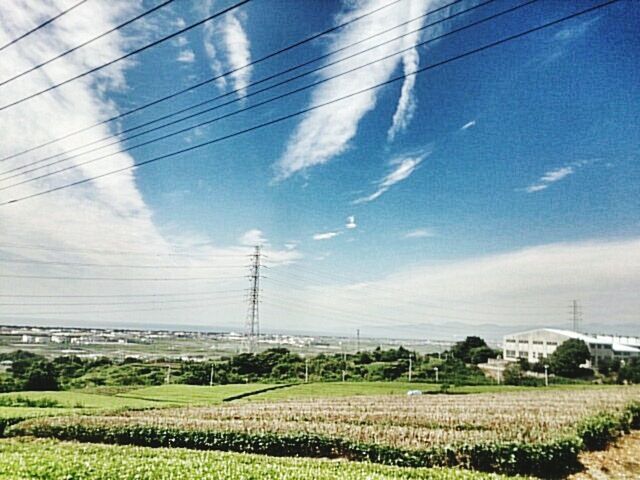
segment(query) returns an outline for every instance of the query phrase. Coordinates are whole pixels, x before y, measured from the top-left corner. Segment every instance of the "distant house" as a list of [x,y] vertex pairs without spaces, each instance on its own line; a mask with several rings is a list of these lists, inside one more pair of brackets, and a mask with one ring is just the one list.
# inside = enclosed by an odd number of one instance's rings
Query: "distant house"
[[594,334],[584,334],[569,330],[544,328],[506,335],[503,340],[503,356],[505,360],[515,361],[521,358],[526,359],[530,362],[537,362],[546,358],[554,352],[559,345],[570,339],[578,339],[584,341],[588,347],[591,354],[591,364],[596,365],[603,358],[617,358],[624,359],[632,357],[640,357],[640,337],[621,336]]
[[29,335],[26,334],[22,335],[21,343],[34,344],[40,344],[49,343],[49,337],[47,336],[35,335]]

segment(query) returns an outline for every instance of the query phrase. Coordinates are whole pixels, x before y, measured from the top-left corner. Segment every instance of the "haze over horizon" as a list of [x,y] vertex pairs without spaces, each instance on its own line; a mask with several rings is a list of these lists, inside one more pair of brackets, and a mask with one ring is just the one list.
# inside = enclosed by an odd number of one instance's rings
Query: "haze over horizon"
[[[264,331],[310,331],[351,334],[358,328],[372,328],[390,337],[409,326],[486,325],[516,329],[534,326],[570,327],[570,301],[580,302],[583,323],[606,328],[640,325],[640,165],[638,161],[640,94],[640,41],[636,33],[640,12],[624,0],[413,76],[409,73],[599,3],[462,1],[430,15],[446,2],[427,0],[365,0],[308,4],[287,0],[255,0],[145,51],[10,108],[2,107],[123,55],[229,6],[233,1],[175,2],[0,88],[0,322],[102,325],[244,327],[248,268],[254,245],[262,245],[264,256],[260,320]],[[88,2],[17,43],[0,50],[0,83],[127,21],[159,3],[147,1]],[[69,6],[72,1],[7,0],[0,5],[0,46]],[[227,93],[209,106],[238,100],[216,110],[128,141],[116,135],[103,150],[101,139]],[[137,168],[135,164],[228,135],[357,92],[361,93],[278,123]],[[22,152],[214,77],[218,79],[173,99],[18,156]],[[251,64],[273,52],[353,19],[348,25],[267,60]],[[14,203],[7,202],[121,169],[118,173]],[[435,37],[511,8],[515,11],[440,39]],[[328,67],[262,93],[253,92],[322,65]],[[317,62],[276,79],[251,86],[270,76],[327,54]],[[171,136],[167,134],[247,107],[252,109]],[[255,104],[313,83],[318,84],[260,106]],[[403,75],[408,76],[370,91],[362,90]],[[70,166],[75,167],[40,179],[34,178]],[[157,137],[154,143],[122,151]],[[434,22],[471,8],[450,20]]]

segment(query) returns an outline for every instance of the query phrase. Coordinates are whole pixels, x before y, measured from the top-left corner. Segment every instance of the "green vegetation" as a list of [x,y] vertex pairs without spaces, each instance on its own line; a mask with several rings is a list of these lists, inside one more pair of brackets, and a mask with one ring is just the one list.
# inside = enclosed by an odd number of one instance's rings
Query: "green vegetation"
[[[370,396],[269,403],[241,403],[226,406],[172,409],[97,416],[33,419],[16,424],[7,429],[7,435],[20,436],[24,435],[94,443],[248,452],[276,456],[329,457],[407,467],[457,466],[477,470],[510,474],[563,475],[579,468],[578,453],[583,449],[604,448],[622,433],[640,424],[640,402],[628,406],[629,399],[639,397],[635,386],[597,389],[533,390],[512,393],[408,398],[404,396]],[[540,405],[547,405],[542,413]]]
[[273,390],[257,394],[247,398],[248,401],[261,400],[289,400],[303,398],[344,397],[368,395],[406,395],[408,390],[420,390],[424,392],[434,392],[438,391],[438,385],[421,383],[395,382],[329,382],[325,383],[320,383],[298,384],[282,389]]
[[197,478],[203,480],[250,479],[285,479],[351,480],[360,479],[383,480],[387,479],[410,480],[497,480],[504,477],[454,469],[421,469],[403,468],[366,463],[309,459],[279,459],[247,454],[195,451],[180,449],[156,449],[136,447],[83,444],[37,440],[12,439],[0,441],[0,475],[4,478],[39,478],[53,480],[73,479],[80,480],[173,480],[188,478]]
[[[245,353],[214,361],[202,362],[166,360],[142,361],[132,358],[116,361],[105,357],[93,360],[88,360],[73,356],[63,356],[49,360],[40,355],[20,350],[0,355],[0,361],[12,362],[9,372],[0,375],[0,392],[41,390],[45,391],[103,387],[144,386],[158,386],[167,383],[192,385],[262,383],[274,384],[302,382],[307,371],[310,381],[330,382],[345,379],[349,381],[407,381],[410,357],[413,363],[413,380],[420,382],[431,382],[435,380],[435,369],[439,370],[440,377],[451,385],[477,385],[493,383],[473,364],[495,354],[483,342],[484,346],[468,349],[463,348],[458,352],[464,358],[457,358],[453,352],[442,359],[434,354],[421,355],[402,347],[388,350],[377,349],[353,354],[323,354],[305,358],[284,348],[272,348],[256,354]],[[468,356],[472,363],[468,365],[464,362]]]
[[[19,394],[0,394],[0,405],[4,403],[9,403],[15,406],[22,401],[25,406],[37,406],[47,402],[52,402],[56,405],[49,405],[50,407],[54,406],[66,408],[113,409],[120,409],[124,408],[135,409],[157,407],[157,403],[146,401],[142,399],[103,395],[92,394],[75,391],[55,391],[53,392],[22,392]],[[31,402],[33,405],[28,405],[23,402]]]
[[132,390],[122,394],[118,394],[116,398],[122,398],[139,399],[180,404],[217,404],[234,397],[249,393],[264,391],[269,391],[277,385],[261,384],[231,384],[229,385],[206,386],[183,385],[168,385],[149,387],[141,389]]
[[590,359],[591,356],[588,347],[584,341],[576,339],[570,339],[560,344],[557,348],[550,356],[548,360],[552,372],[563,377],[574,378],[584,376],[588,376],[593,373],[591,370],[583,369],[580,366]]

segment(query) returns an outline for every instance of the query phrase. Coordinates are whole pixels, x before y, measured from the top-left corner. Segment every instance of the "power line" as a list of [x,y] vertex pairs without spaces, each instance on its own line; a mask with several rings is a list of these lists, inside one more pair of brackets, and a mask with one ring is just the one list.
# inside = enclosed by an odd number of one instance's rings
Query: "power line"
[[[252,0],[241,0],[241,1],[215,13],[186,27],[130,52],[110,61],[79,74],[34,93],[7,104],[0,106],[0,112],[31,99],[56,89],[71,82],[84,77],[132,56],[142,52],[157,45],[182,34],[207,22],[225,14],[251,1]],[[37,66],[29,70],[2,82],[0,82],[0,86],[4,85],[27,73],[41,67]],[[164,3],[169,3],[174,0],[168,0]]]
[[129,313],[138,312],[150,312],[172,310],[199,309],[219,306],[237,305],[238,301],[233,302],[210,302],[197,305],[187,305],[171,307],[150,308],[130,309],[106,310],[102,309],[98,310],[91,310],[79,311],[75,310],[67,311],[28,312],[14,313],[16,312],[7,313],[1,312],[0,316],[9,316],[13,317],[26,316],[30,316],[35,314],[46,315],[71,315],[78,314],[82,315],[91,314]]
[[[7,176],[0,181],[4,181],[83,156],[159,130],[185,121],[244,100],[249,97],[274,89],[356,57],[365,53],[469,12],[494,2],[496,0],[489,0],[434,22],[427,24],[398,36],[303,73],[229,101],[161,125],[73,155],[22,172]],[[0,175],[6,175],[82,149],[128,133],[208,104],[294,71],[355,46],[430,15],[444,8],[448,8],[464,0],[456,0],[437,9],[428,12],[347,45],[271,75],[250,83],[245,87],[232,90],[173,112],[90,142],[1,172]],[[107,158],[154,142],[164,140],[167,136],[163,136],[144,143],[125,148],[105,155],[98,159]],[[181,130],[169,135],[176,135],[185,131]],[[202,125],[195,125],[187,128],[192,129]]]
[[174,278],[156,277],[152,278],[138,277],[87,277],[65,276],[32,275],[12,274],[0,274],[1,278],[41,279],[56,280],[75,280],[98,281],[151,281],[155,282],[168,281],[212,281],[241,279],[243,277],[235,276],[198,277],[180,277]]
[[621,0],[609,0],[609,1],[563,17],[559,19],[520,32],[438,62],[392,78],[388,80],[329,101],[314,105],[305,109],[297,111],[260,124],[195,145],[165,154],[121,168],[45,190],[0,203],[0,206],[8,205],[86,183],[118,173],[146,165],[192,151],[264,128],[339,102],[402,80],[470,56],[490,49],[497,46],[558,24],[615,3]]
[[84,47],[140,19],[156,11],[173,2],[175,0],[167,0],[138,15],[84,42],[53,57],[22,72],[0,82],[0,86],[7,84],[31,72],[43,67],[52,62]]
[[64,10],[28,31],[24,33],[5,44],[0,47],[0,52],[30,35],[35,32],[43,28],[56,20],[66,14],[83,4],[88,0],[81,0]]
[[20,294],[0,294],[0,298],[52,298],[56,299],[65,298],[129,298],[162,297],[160,298],[179,296],[197,296],[221,293],[246,293],[244,289],[237,289],[233,290],[215,290],[195,292],[183,292],[161,293],[133,294],[104,294],[94,295],[76,294],[64,295],[66,294],[48,295]]
[[[29,307],[48,306],[46,307],[69,306],[114,306],[127,305],[150,304],[162,304],[185,303],[191,303],[202,299],[175,299],[173,300],[156,300],[134,301],[104,302],[64,302],[28,303],[4,302],[0,302],[0,307],[10,306]],[[243,298],[236,296],[228,296],[216,297],[225,299],[234,298]],[[211,296],[203,296],[202,300],[215,297]]]
[[157,257],[174,257],[213,258],[248,258],[250,251],[244,254],[240,253],[236,254],[200,254],[178,253],[164,253],[150,252],[128,251],[113,250],[91,249],[60,249],[39,245],[14,244],[6,243],[0,243],[0,248],[4,248],[27,249],[47,251],[71,253],[85,253],[94,254],[117,255],[132,255]]
[[[464,26],[405,48],[358,66],[314,82],[243,108],[228,113],[163,135],[123,149],[40,175],[28,178],[0,188],[1,191],[39,180],[126,152],[184,133],[191,130],[217,122],[301,92],[383,61],[418,47],[438,41],[444,38],[510,13],[534,3],[539,0],[531,0]],[[1,179],[3,181],[57,164],[75,157],[74,156],[56,161]],[[302,77],[309,73],[305,73],[293,78],[251,93],[244,98],[260,93]],[[185,118],[193,117],[238,101],[242,99],[234,99],[225,103]],[[160,126],[127,138],[129,139],[164,128]],[[467,10],[430,24],[431,26],[467,12]],[[378,47],[384,43],[367,49],[359,54]],[[177,120],[169,124],[182,121]],[[326,67],[319,67],[318,70]]]
[[[403,295],[412,293],[416,294],[419,292],[412,292],[405,289],[394,288],[387,285],[383,286],[379,286],[368,282],[337,274],[329,274],[315,270],[310,270],[305,267],[300,266],[300,270],[304,270],[304,274],[319,277],[322,282],[329,285],[329,281],[340,281],[358,284],[361,289],[372,289],[380,293],[385,293],[396,292]],[[512,308],[506,305],[501,305],[484,302],[475,302],[455,299],[456,302],[493,308]],[[519,302],[513,306],[519,309],[523,308],[540,310],[541,307],[539,303],[534,306],[533,304],[523,304]],[[286,275],[292,275],[300,279],[307,280],[296,273],[287,272]],[[295,264],[288,264],[287,268],[298,268],[299,266]],[[440,299],[447,302],[451,299]],[[418,303],[405,300],[411,303]],[[561,308],[558,304],[557,308]],[[283,273],[281,270],[279,273]],[[552,308],[556,308],[554,305]]]
[[[232,90],[146,122],[73,148],[0,172],[0,176],[22,170],[28,167],[62,156],[125,134],[170,118],[229,96],[294,71],[345,50],[394,30],[456,4],[464,0],[456,0],[439,8],[428,12],[347,45],[271,75],[250,83],[245,87]],[[489,0],[434,22],[422,26],[373,46],[282,81],[232,100],[173,121],[115,141],[104,145],[69,156],[51,163],[0,179],[2,181],[13,178],[76,158],[138,137],[224,107],[260,93],[270,90],[312,74],[375,49],[464,14],[495,1]],[[99,159],[115,155],[139,147],[132,146],[104,156]],[[161,137],[157,140],[162,140],[167,137]],[[198,127],[193,125],[190,129]]]
[[83,263],[77,262],[42,261],[27,259],[0,259],[0,263],[34,264],[37,265],[56,265],[63,266],[86,267],[122,268],[157,269],[224,269],[245,268],[240,265],[194,265],[190,266],[182,265],[144,265],[122,264]]
[[225,77],[233,74],[303,45],[374,14],[398,3],[404,0],[392,0],[391,2],[351,19],[338,25],[325,30],[254,60],[246,64],[215,76],[142,105],[104,120],[72,132],[39,145],[5,157],[0,158],[0,161],[8,160],[47,146],[57,142],[87,131],[96,127],[122,118],[147,108],[171,99]]
[[[449,314],[435,313],[425,310],[408,310],[404,305],[384,305],[377,303],[378,297],[373,299],[367,297],[366,301],[368,306],[373,306],[379,309],[384,309],[395,308],[393,309],[403,308],[403,312],[408,312],[414,316],[428,316],[432,318],[457,321],[468,320],[476,320],[481,316],[488,316],[493,319],[498,315],[494,312],[490,313],[470,311],[476,315],[468,316],[457,314],[455,309],[449,308],[450,309],[438,308],[445,311]],[[268,280],[284,286],[290,289],[304,290],[298,285],[277,279],[270,276]],[[353,305],[355,308],[362,309],[362,301],[351,298],[341,298],[340,301]],[[522,316],[527,316],[527,314],[509,314],[509,319],[518,318]],[[332,307],[320,306],[324,309],[332,309],[339,313],[345,313],[345,310],[338,310]],[[439,309],[436,307],[418,304],[419,307],[424,308]],[[355,312],[348,312],[355,315],[364,315],[368,317],[368,315]],[[543,314],[537,315],[533,315],[529,314],[529,316],[534,316],[539,318]],[[404,300],[398,300],[400,303]]]

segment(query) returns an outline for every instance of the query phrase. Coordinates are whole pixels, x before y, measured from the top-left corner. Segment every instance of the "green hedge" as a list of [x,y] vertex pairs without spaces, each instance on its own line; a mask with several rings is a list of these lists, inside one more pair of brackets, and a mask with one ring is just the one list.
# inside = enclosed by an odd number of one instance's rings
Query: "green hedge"
[[354,461],[364,461],[406,467],[460,467],[479,471],[552,477],[562,476],[580,469],[578,454],[583,450],[603,449],[625,431],[640,426],[640,403],[634,402],[618,414],[602,413],[586,419],[577,427],[575,434],[543,443],[500,442],[450,446],[413,450],[375,444],[363,443],[311,434],[282,435],[269,433],[257,434],[234,432],[187,430],[157,426],[127,425],[92,425],[81,422],[83,417],[50,419],[32,419],[8,427],[6,434],[12,436],[27,435],[85,442],[156,447],[178,447],[200,450],[215,450],[262,454],[281,457],[310,457],[343,458]]
[[640,428],[640,402],[631,402],[623,411],[619,413],[602,412],[584,420],[577,426],[577,434],[583,443],[584,450],[602,450],[624,433],[632,429],[636,429]]
[[32,420],[10,427],[8,434],[14,436],[28,435],[86,442],[157,447],[178,447],[201,450],[215,450],[262,454],[274,456],[291,456],[337,458],[407,467],[457,466],[482,471],[512,474],[537,474],[545,472],[551,475],[558,475],[576,471],[579,466],[577,457],[581,444],[577,439],[566,439],[537,444],[505,443],[490,443],[453,447],[436,447],[420,450],[410,450],[374,444],[357,443],[342,439],[309,434],[287,435],[185,430],[155,426],[107,426],[87,425],[80,422],[56,423],[39,420]]

